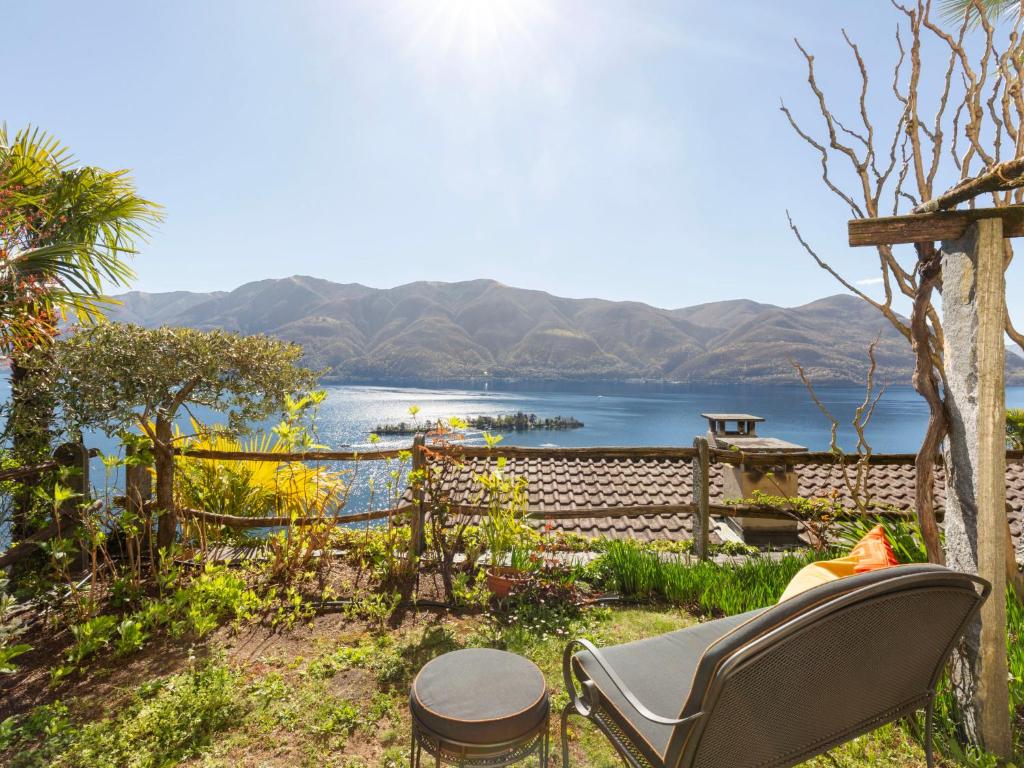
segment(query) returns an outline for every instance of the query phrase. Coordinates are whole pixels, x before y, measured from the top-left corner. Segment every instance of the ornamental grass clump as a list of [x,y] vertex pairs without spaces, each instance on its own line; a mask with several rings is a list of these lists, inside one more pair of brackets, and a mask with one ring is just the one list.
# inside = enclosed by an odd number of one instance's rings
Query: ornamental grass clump
[[661,563],[657,555],[644,549],[632,540],[616,540],[609,543],[606,551],[600,562],[606,570],[609,586],[624,596],[647,599],[654,597],[660,586]]
[[612,541],[598,563],[607,585],[624,597],[643,599],[660,599],[706,615],[732,615],[767,606],[776,601],[797,571],[815,558],[813,554],[787,555],[778,560],[762,556],[753,556],[738,564],[720,564],[708,561],[688,562],[677,557],[661,555],[633,541]]
[[788,555],[778,560],[760,556],[753,557],[739,564],[722,564],[706,561],[689,564],[676,560],[660,561],[660,595],[669,602],[686,607],[703,615],[734,615],[770,605],[776,602],[793,576],[803,567],[814,559],[812,555]]

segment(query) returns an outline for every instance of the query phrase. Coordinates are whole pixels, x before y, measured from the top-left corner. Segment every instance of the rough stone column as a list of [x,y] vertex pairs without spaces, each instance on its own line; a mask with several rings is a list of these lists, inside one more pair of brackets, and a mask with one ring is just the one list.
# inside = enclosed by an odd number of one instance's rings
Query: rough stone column
[[1004,358],[1005,296],[1002,221],[995,217],[974,222],[960,240],[942,243],[944,362],[947,381],[946,402],[950,429],[944,448],[947,483],[945,516],[947,563],[953,569],[982,576],[993,585],[992,596],[983,607],[980,618],[968,633],[963,650],[954,656],[953,678],[963,710],[967,735],[993,753],[1008,758],[1012,755],[1007,679],[1005,580],[1006,524],[1005,517],[1005,423]]

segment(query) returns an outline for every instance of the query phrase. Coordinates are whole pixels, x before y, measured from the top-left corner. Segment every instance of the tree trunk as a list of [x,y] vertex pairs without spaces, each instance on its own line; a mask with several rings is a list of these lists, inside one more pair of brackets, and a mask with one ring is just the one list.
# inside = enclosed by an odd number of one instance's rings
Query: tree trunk
[[160,550],[170,547],[175,542],[177,524],[173,490],[174,484],[174,462],[171,421],[162,416],[158,416],[155,423],[154,460],[156,472],[156,489],[155,500],[158,518],[157,546]]
[[915,389],[929,405],[929,418],[924,438],[915,460],[915,502],[919,525],[930,563],[945,564],[940,535],[934,508],[934,483],[935,461],[947,429],[945,412],[932,353],[931,334],[927,320],[933,292],[941,276],[941,260],[932,243],[921,243],[917,246],[919,284],[912,308],[910,325],[912,350],[916,356],[912,382]]
[[983,577],[992,584],[993,592],[953,659],[952,680],[960,704],[966,738],[1002,758],[1012,757],[1006,639],[1006,577],[1004,343],[1005,303],[1002,226],[1000,219],[984,219],[970,226],[962,239],[942,244],[944,350],[948,436],[944,451],[946,467],[946,561],[951,568]]

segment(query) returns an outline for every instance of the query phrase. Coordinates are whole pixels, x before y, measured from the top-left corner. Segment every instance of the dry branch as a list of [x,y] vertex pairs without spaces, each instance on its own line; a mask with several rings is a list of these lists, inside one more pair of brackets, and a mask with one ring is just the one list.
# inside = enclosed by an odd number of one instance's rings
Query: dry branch
[[[843,31],[843,37],[854,56],[858,94],[852,106],[866,130],[849,132],[830,106],[816,76],[813,56],[797,41],[797,47],[806,64],[807,81],[823,125],[824,138],[815,138],[783,103],[782,110],[797,135],[819,155],[825,184],[862,221],[850,222],[850,245],[875,245],[885,294],[882,302],[862,291],[814,252],[790,219],[790,226],[804,250],[840,284],[879,311],[911,344],[915,362],[913,385],[929,405],[929,425],[917,459],[917,512],[932,561],[942,561],[933,498],[934,458],[947,430],[944,398],[943,329],[931,298],[942,290],[937,240],[959,238],[974,216],[974,211],[943,212],[987,194],[1000,209],[1020,201],[1024,192],[1024,97],[1021,90],[1024,67],[1020,13],[1006,34],[1001,34],[984,13],[967,13],[950,32],[931,19],[931,0],[919,0],[905,5],[892,0],[902,18],[895,35],[896,58],[890,90],[897,106],[897,117],[886,131],[878,131],[867,100],[870,74],[854,41]],[[950,190],[936,196],[932,188],[943,167],[947,152],[960,179]],[[926,42],[944,49],[941,68],[930,78],[923,53]],[[909,268],[896,259],[892,244],[914,242],[917,257]],[[845,190],[833,181],[832,161],[844,162],[855,179]],[[909,325],[893,310],[894,288],[913,304]],[[1006,232],[1024,234],[1024,211],[1007,211],[1002,217],[1011,223]],[[922,216],[883,219],[879,216],[882,197],[893,200],[892,216],[911,211]],[[877,145],[887,148],[896,173],[876,168]],[[1024,338],[1006,317],[1007,332],[1024,350]],[[929,119],[922,114],[924,97],[931,98],[936,110]],[[922,93],[923,84],[939,83],[935,94]],[[843,144],[839,134],[855,139],[853,144]],[[1005,148],[1012,148],[1012,157],[1003,158]],[[982,11],[979,0],[975,0],[975,11]],[[1008,246],[1006,264],[1013,258]]]

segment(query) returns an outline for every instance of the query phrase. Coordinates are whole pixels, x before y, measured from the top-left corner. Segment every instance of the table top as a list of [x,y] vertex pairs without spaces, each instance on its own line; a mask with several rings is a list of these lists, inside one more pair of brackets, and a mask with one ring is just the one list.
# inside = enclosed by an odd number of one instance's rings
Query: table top
[[540,669],[529,660],[510,652],[483,648],[473,648],[454,651],[435,658],[424,666],[413,683],[413,695],[420,706],[436,718],[465,723],[478,723],[516,717],[544,705],[547,697],[546,683]]

